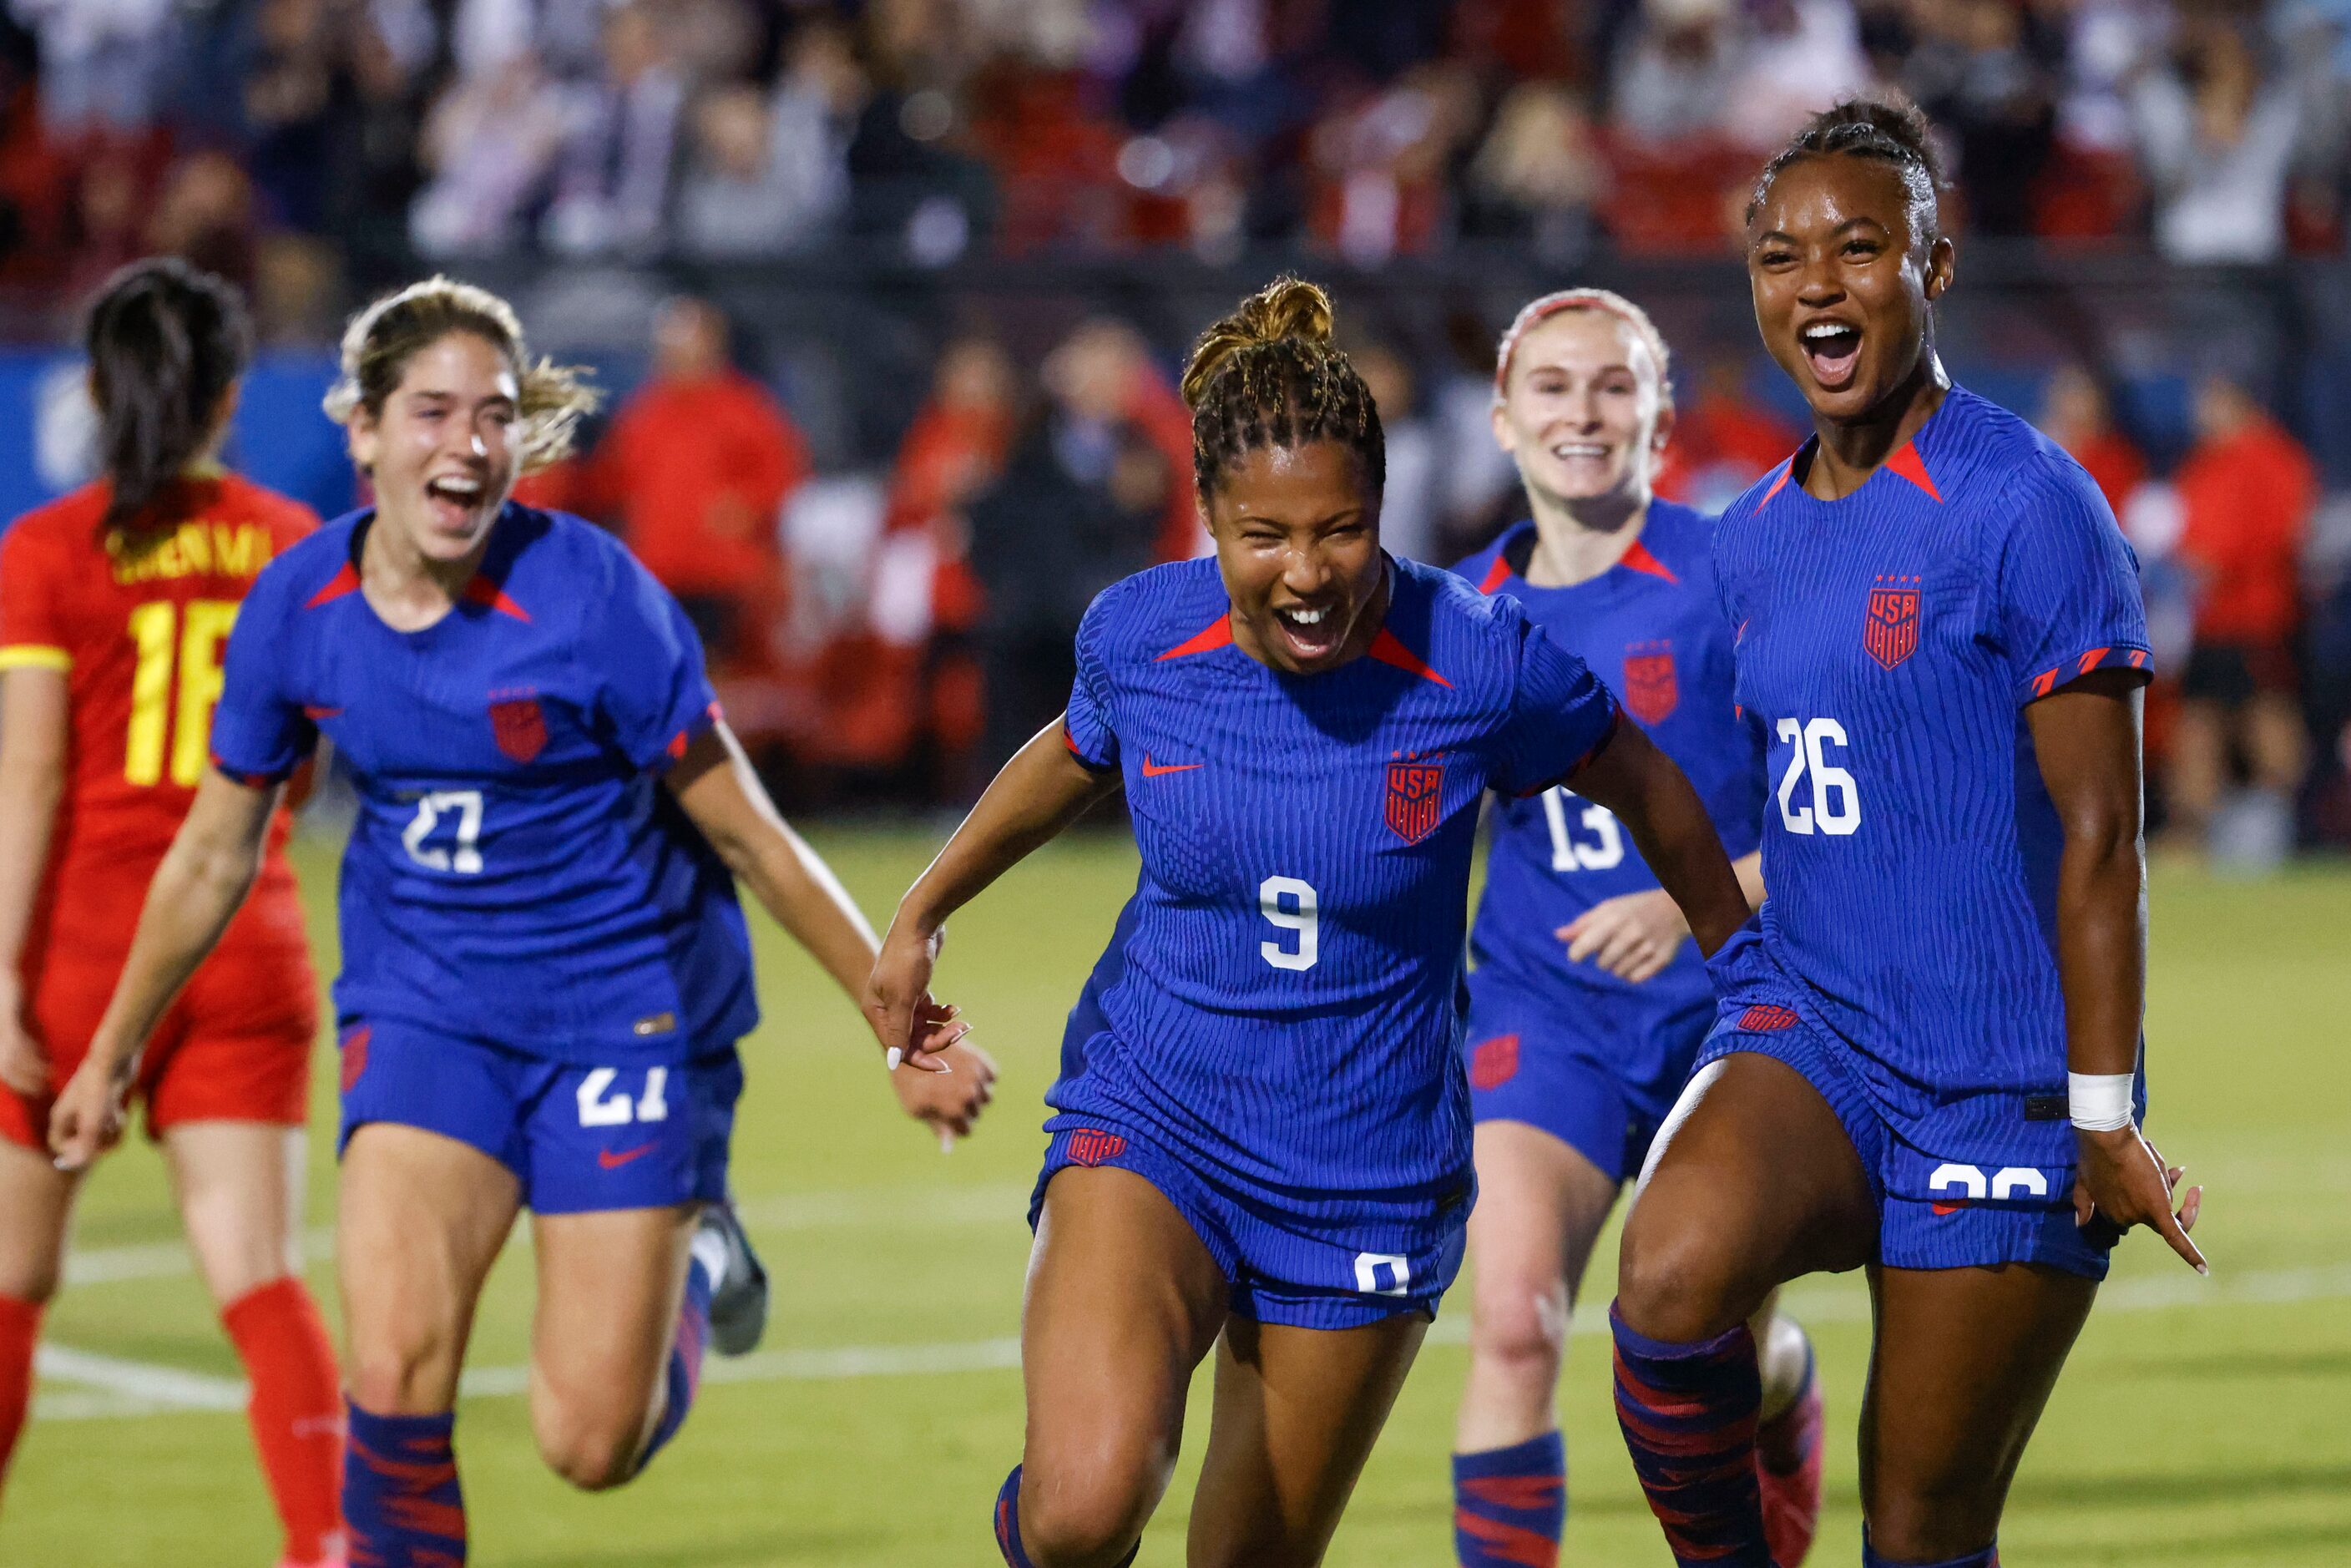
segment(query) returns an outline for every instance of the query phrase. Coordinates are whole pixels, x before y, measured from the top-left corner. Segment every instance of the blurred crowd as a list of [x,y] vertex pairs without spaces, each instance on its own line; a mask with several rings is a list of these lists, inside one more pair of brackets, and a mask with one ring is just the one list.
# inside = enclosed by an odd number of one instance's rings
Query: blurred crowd
[[2254,263],[2342,249],[2351,75],[2350,0],[0,0],[0,285],[62,298],[133,251],[180,249],[262,287],[264,316],[303,328],[337,282],[362,289],[428,263],[515,254],[741,262],[857,237],[929,264],[985,246],[997,254],[1181,247],[1215,261],[1258,242],[1300,242],[1362,265],[1476,239],[1514,241],[1565,259],[1599,242],[1629,252],[1719,251],[1758,155],[1834,95],[1893,89],[1924,103],[1946,132],[1953,222],[1982,234],[2080,242],[2147,240],[2184,263]]
[[[704,636],[728,710],[799,802],[962,799],[1067,701],[1078,619],[1101,588],[1138,569],[1207,549],[1194,509],[1190,424],[1159,358],[1133,327],[1107,315],[1083,319],[1029,372],[987,330],[959,333],[939,353],[930,391],[884,472],[813,476],[802,434],[767,387],[732,361],[726,319],[708,300],[679,296],[656,314],[652,373],[612,413],[586,456],[527,482],[525,498],[582,512],[616,528],[681,599]],[[2149,696],[2147,738],[2159,821],[2169,846],[2247,865],[2273,863],[2304,837],[2351,843],[2351,498],[2328,503],[2313,457],[2246,384],[2214,371],[2193,386],[2190,444],[2162,476],[2118,420],[2110,388],[2071,364],[2049,378],[2035,413],[2043,429],[2092,473],[2140,555],[2159,677]],[[1382,407],[1390,462],[1382,537],[1393,552],[1445,565],[1520,514],[1517,479],[1489,432],[1491,339],[1481,339],[1428,389],[1388,344],[1359,338],[1351,350]],[[1716,508],[1796,448],[1803,430],[1749,394],[1733,361],[1713,360],[1685,376],[1659,490],[1673,498]]]
[[[743,277],[738,264],[831,255],[925,268],[974,257],[1306,255],[1355,267],[1486,245],[1562,272],[1587,255],[1724,256],[1760,155],[1835,96],[1893,89],[1926,106],[1945,141],[1948,225],[1965,233],[2227,267],[2343,255],[2351,160],[2351,0],[0,0],[0,330],[53,341],[68,304],[132,256],[177,252],[246,286],[273,341],[326,342],[352,299],[434,267],[462,270],[528,258],[590,274]],[[820,398],[778,396],[793,378],[739,341],[711,298],[667,301],[638,350],[649,365],[580,460],[532,480],[529,495],[613,526],[679,595],[705,635],[731,711],[797,801],[962,799],[1066,697],[1071,633],[1092,592],[1129,570],[1202,549],[1172,350],[1116,316],[1065,317],[1016,349],[985,319],[924,328],[928,392],[854,441],[806,427]],[[2255,862],[2312,833],[2351,842],[2351,504],[2325,500],[2318,470],[2240,364],[2196,383],[2190,449],[2142,453],[2099,374],[2061,370],[2037,415],[2097,476],[2139,549],[2161,638],[2149,738],[2168,832]],[[1518,504],[1487,427],[1493,321],[1454,309],[1440,343],[1351,342],[1384,413],[1391,465],[1383,529],[1398,553],[1442,562],[1475,548]],[[1788,452],[1802,434],[1755,397],[1752,357],[1689,342],[1666,492],[1716,506]]]

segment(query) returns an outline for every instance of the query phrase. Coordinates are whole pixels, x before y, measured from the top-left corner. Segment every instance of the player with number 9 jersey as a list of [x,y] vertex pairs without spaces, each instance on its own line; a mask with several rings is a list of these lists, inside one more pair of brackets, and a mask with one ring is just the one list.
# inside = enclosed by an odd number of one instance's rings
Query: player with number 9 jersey
[[[182,477],[161,503],[171,520],[135,532],[104,526],[111,489],[102,483],[83,487],[18,519],[0,539],[0,668],[49,668],[64,674],[68,693],[68,766],[46,872],[20,961],[28,987],[25,1014],[49,1057],[53,1085],[62,1085],[78,1064],[120,972],[147,885],[188,810],[204,769],[225,644],[257,573],[318,527],[308,507],[215,466]],[[284,854],[284,811],[275,817],[256,891],[179,1002],[141,1067],[151,1132],[188,1118],[228,1117],[299,1125],[306,1116],[308,1059],[317,1030],[317,999],[296,883]],[[47,1147],[47,1103],[0,1087],[0,1135],[36,1150]]]
[[1028,1445],[998,1498],[995,1533],[1008,1563],[1128,1562],[1167,1478],[1193,1368],[1220,1338],[1217,1406],[1191,1530],[1195,1562],[1316,1562],[1459,1258],[1474,1187],[1468,1097],[1459,1055],[1465,904],[1479,802],[1488,789],[1527,794],[1567,779],[1620,809],[1710,947],[1738,927],[1747,905],[1695,791],[1592,675],[1510,601],[1378,549],[1384,441],[1368,387],[1332,343],[1329,298],[1311,284],[1283,278],[1205,333],[1186,376],[1198,481],[1217,558],[1155,568],[1106,589],[1082,620],[1064,718],[1016,753],[901,905],[869,987],[867,1009],[885,1040],[904,1035],[906,1005],[925,989],[945,919],[1095,800],[1125,790],[1144,869],[1091,996],[1103,1026],[1070,1051],[1029,1213],[1037,1237],[1023,1317]]

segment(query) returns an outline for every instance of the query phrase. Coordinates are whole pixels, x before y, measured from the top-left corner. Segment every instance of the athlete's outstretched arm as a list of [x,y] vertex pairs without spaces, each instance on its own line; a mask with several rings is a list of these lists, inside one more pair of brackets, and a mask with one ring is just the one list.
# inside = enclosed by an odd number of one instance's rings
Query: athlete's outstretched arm
[[49,1144],[61,1169],[80,1169],[119,1136],[123,1093],[134,1075],[138,1054],[163,1011],[217,942],[250,889],[261,867],[270,817],[280,795],[281,784],[247,785],[214,769],[203,777],[193,804],[151,883],[125,966],[81,1066],[58,1097],[50,1117]]
[[[1612,896],[1594,905],[1552,934],[1565,945],[1570,961],[1592,961],[1606,972],[1637,984],[1654,977],[1668,966],[1691,929],[1679,905],[1660,888]],[[1765,897],[1759,849],[1731,862],[1750,912],[1760,909]]]
[[1679,768],[1634,724],[1619,721],[1611,737],[1566,780],[1575,792],[1610,810],[1625,825],[1649,867],[1683,911],[1703,953],[1711,956],[1750,916],[1749,902],[1700,799]]
[[50,1088],[47,1061],[23,1019],[23,946],[44,873],[57,809],[64,789],[69,698],[67,674],[54,669],[26,664],[0,674],[0,1082],[27,1097],[46,1094]]
[[[776,921],[824,967],[852,1002],[861,1004],[878,949],[872,928],[829,866],[778,813],[730,728],[721,720],[692,742],[664,782],[723,861]],[[956,1136],[967,1134],[989,1098],[995,1065],[977,1047],[964,1047],[927,1074],[892,1073],[893,1083],[908,1113]],[[909,1032],[920,1026],[923,1056],[936,1056],[961,1040],[970,1027],[925,998],[918,1018],[910,1019]],[[946,1074],[956,1061],[967,1069],[952,1085],[921,1082]]]
[[[2146,916],[2141,771],[2142,686],[2134,671],[2094,671],[2025,709],[2043,779],[2059,816],[2064,838],[2057,887],[2057,959],[2065,1006],[2070,1072],[2112,1079],[2136,1072],[2144,1012]],[[2172,1204],[2179,1171],[2168,1167],[2127,1117],[2122,1126],[2101,1132],[2076,1126],[2080,1174],[2075,1196],[2077,1219],[2086,1224],[2095,1215],[2120,1227],[2148,1224],[2189,1263],[2207,1272],[2204,1258],[2189,1235],[2200,1207],[2201,1188],[2188,1188],[2175,1215]]]
[[[864,1013],[884,1045],[894,1049],[910,1035],[911,1011],[927,989],[945,920],[1020,860],[1055,836],[1091,806],[1120,787],[1119,773],[1091,769],[1078,760],[1064,739],[1064,720],[1057,717],[1008,761],[940,853],[903,897],[865,989]],[[933,1049],[917,1041],[916,1052]]]

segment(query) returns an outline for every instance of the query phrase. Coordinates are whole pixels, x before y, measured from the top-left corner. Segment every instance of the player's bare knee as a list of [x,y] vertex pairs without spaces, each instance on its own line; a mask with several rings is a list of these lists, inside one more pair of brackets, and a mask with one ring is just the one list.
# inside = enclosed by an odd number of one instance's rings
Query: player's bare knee
[[1880,1555],[1899,1562],[1941,1562],[1981,1550],[1997,1533],[2002,1500],[1998,1490],[1980,1475],[1953,1478],[1948,1485],[1886,1488],[1865,1509],[1871,1544]]
[[1479,1297],[1475,1307],[1471,1355],[1512,1377],[1549,1384],[1556,1379],[1564,1352],[1569,1310],[1563,1287],[1511,1281]]
[[1097,1473],[1073,1468],[1066,1477],[1026,1468],[1023,1474],[1018,1515],[1023,1548],[1038,1568],[1115,1568],[1140,1536],[1152,1500],[1148,1490],[1120,1475]]
[[534,1408],[534,1432],[541,1457],[551,1470],[573,1488],[590,1492],[611,1490],[627,1481],[636,1473],[644,1442],[643,1421],[619,1418],[610,1413],[569,1408],[549,1411],[543,1406]]
[[1692,1227],[1627,1223],[1620,1250],[1617,1310],[1629,1327],[1649,1338],[1677,1343],[1696,1343],[1722,1333],[1749,1316],[1763,1292],[1743,1279],[1735,1256],[1713,1238]]
[[374,1410],[377,1416],[424,1416],[435,1407],[435,1385],[444,1377],[436,1347],[425,1342],[407,1347],[352,1350],[346,1377],[350,1377],[350,1401],[363,1410]]

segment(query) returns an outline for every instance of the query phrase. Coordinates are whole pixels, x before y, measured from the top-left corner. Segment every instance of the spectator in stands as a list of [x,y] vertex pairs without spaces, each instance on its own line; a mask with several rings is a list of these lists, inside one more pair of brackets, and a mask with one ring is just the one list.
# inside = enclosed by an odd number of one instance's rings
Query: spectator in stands
[[987,764],[992,767],[1012,753],[1066,704],[1074,671],[1073,638],[1087,605],[1103,587],[1151,563],[1175,486],[1170,456],[1131,413],[1132,384],[1115,370],[1108,323],[1081,325],[1046,361],[1043,404],[1016,441],[1000,478],[970,505],[971,558],[986,600],[981,628],[986,681]]
[[1708,512],[1719,511],[1756,479],[1795,452],[1803,436],[1799,428],[1753,400],[1746,387],[1746,361],[1728,354],[1713,354],[1702,359],[1694,392],[1677,392],[1678,409],[1671,441],[1655,485],[1656,494]]
[[252,45],[242,62],[239,137],[243,161],[275,223],[314,233],[322,227],[333,169],[319,154],[342,53],[340,35],[356,25],[351,19],[330,19],[324,0],[263,0],[254,10]]
[[2194,648],[2183,677],[2183,697],[2168,782],[2174,836],[2186,847],[2201,848],[2226,794],[2232,750],[2240,754],[2268,820],[2287,824],[2306,768],[2306,737],[2298,700],[2294,640],[2301,620],[2300,557],[2317,497],[2317,473],[2308,455],[2241,384],[2217,374],[2200,383],[2195,402],[2196,444],[2173,478],[2185,515],[2179,550],[2195,575]]
[[524,217],[540,201],[564,135],[565,116],[560,95],[541,71],[536,56],[524,49],[479,73],[459,76],[432,110],[424,125],[421,162],[429,177],[411,213],[411,232],[418,251],[438,259],[493,255],[510,249],[521,236]]
[[845,209],[849,194],[848,149],[870,89],[848,33],[840,22],[822,18],[804,24],[790,40],[783,78],[772,96],[747,83],[723,88],[709,93],[695,111],[696,152],[679,196],[678,245],[684,256],[698,259],[739,259],[778,255],[821,237]]
[[1131,325],[1114,318],[1098,317],[1080,324],[1047,359],[1042,372],[1048,390],[1067,408],[1092,411],[1098,420],[1129,424],[1163,455],[1169,478],[1155,548],[1155,559],[1175,561],[1205,552],[1208,543],[1196,514],[1191,465],[1192,431],[1190,412],[1152,359],[1149,345]]
[[559,156],[555,199],[543,225],[543,237],[555,250],[573,256],[615,252],[640,258],[655,253],[664,240],[686,87],[653,9],[643,0],[630,0],[609,12],[602,31],[603,72],[588,90]]
[[146,228],[146,247],[151,253],[177,256],[249,291],[255,277],[256,206],[253,184],[244,167],[225,151],[206,149],[178,161],[168,172]]
[[[2309,88],[2293,70],[2268,68],[2243,27],[2225,16],[2203,15],[2185,20],[2174,51],[2142,73],[2132,90],[2132,106],[2141,159],[2156,196],[2155,237],[2161,251],[2179,262],[2261,264],[2284,254],[2287,189],[2298,159],[2312,153],[2304,136],[2317,117],[2304,114]],[[2304,67],[2324,72],[2324,57]]]
[[2118,519],[2124,516],[2131,497],[2147,477],[2147,462],[2137,445],[2116,423],[2106,388],[2084,366],[2068,363],[2053,373],[2045,390],[2041,429],[2087,470]]
[[702,298],[679,298],[664,304],[655,320],[653,374],[622,406],[594,455],[588,488],[640,559],[679,599],[705,642],[716,674],[762,670],[770,660],[770,632],[787,601],[777,519],[786,498],[809,475],[802,438],[764,385],[731,364],[726,323],[717,308]]
[[162,112],[171,66],[173,0],[11,0],[14,13],[39,39],[43,117],[55,133],[69,139],[120,138],[145,131]]
[[1904,86],[1958,146],[1957,176],[1971,229],[1988,235],[2020,235],[2032,232],[2032,189],[2053,148],[2062,40],[2031,29],[2028,11],[2012,0],[1952,0],[1914,8],[1922,35],[1907,60]]
[[334,81],[320,148],[315,154],[329,172],[325,194],[325,225],[343,251],[345,269],[355,293],[369,298],[403,280],[413,268],[408,239],[408,214],[424,178],[418,158],[425,107],[421,72],[396,48],[372,9],[355,22],[342,65]]
[[1646,145],[1714,140],[1722,132],[1722,115],[1743,64],[1743,37],[1735,0],[1642,0],[1638,19],[1626,29],[1613,74],[1610,123],[1620,137]]
[[1605,185],[1606,172],[1585,106],[1575,92],[1559,82],[1526,81],[1510,88],[1500,101],[1489,131],[1468,166],[1463,230],[1469,236],[1530,242],[1537,255],[1552,261],[1580,256],[1592,244],[1593,209]]

